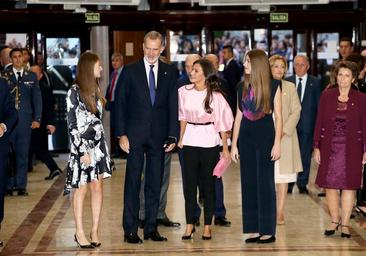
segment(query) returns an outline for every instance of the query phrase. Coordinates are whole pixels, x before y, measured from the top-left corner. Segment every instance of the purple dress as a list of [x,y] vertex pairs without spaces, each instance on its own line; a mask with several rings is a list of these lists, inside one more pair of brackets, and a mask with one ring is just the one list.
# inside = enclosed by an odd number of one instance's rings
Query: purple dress
[[346,116],[347,108],[347,102],[342,102],[338,101],[336,115],[335,115],[333,135],[331,141],[331,148],[328,167],[327,172],[325,175],[325,180],[324,184],[317,184],[321,187],[333,189],[348,189],[347,183],[346,160],[346,128],[347,120]]

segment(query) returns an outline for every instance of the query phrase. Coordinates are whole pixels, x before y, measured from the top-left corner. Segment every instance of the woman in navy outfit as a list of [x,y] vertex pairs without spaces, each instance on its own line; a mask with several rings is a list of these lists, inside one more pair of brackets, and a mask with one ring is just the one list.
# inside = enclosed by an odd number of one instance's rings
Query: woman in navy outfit
[[[244,241],[247,243],[270,243],[275,241],[276,221],[276,200],[274,176],[274,161],[280,158],[280,145],[282,125],[280,81],[276,80],[271,81],[270,74],[270,67],[267,55],[261,50],[256,49],[248,52],[244,60],[245,76],[245,80],[242,85],[238,87],[238,103],[233,132],[233,141],[231,151],[231,155],[235,163],[239,158],[240,151],[240,166],[242,191],[243,233],[248,234],[248,238]],[[273,121],[273,114],[276,121]]]

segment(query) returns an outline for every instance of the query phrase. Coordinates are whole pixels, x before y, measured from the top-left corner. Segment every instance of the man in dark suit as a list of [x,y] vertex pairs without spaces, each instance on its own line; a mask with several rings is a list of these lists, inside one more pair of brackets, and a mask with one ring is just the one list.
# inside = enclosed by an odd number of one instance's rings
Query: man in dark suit
[[353,53],[353,44],[352,39],[347,37],[344,37],[340,39],[339,44],[339,49],[340,59],[344,60]]
[[[297,130],[303,167],[303,172],[298,173],[297,182],[298,189],[301,194],[309,194],[306,185],[308,184],[310,169],[312,151],[313,135],[319,99],[321,92],[321,86],[319,80],[315,77],[306,73],[310,67],[308,57],[304,55],[297,55],[294,60],[294,65],[295,75],[288,77],[287,80],[294,83],[296,86],[302,109],[300,119],[297,126]],[[292,193],[294,182],[289,184],[288,192]]]
[[122,153],[120,147],[119,149],[118,140],[115,136],[115,124],[116,120],[115,115],[115,96],[116,88],[121,86],[122,77],[121,73],[124,65],[123,58],[122,54],[116,52],[111,55],[111,62],[113,70],[110,76],[110,82],[107,88],[106,93],[106,98],[107,102],[106,106],[106,110],[110,111],[110,117],[111,139],[111,149],[113,158],[118,157],[122,157]]
[[[6,188],[7,176],[7,167],[9,151],[9,133],[13,128],[16,122],[17,118],[17,112],[14,106],[14,102],[11,100],[9,88],[6,82],[3,78],[0,78],[0,228],[4,215],[4,196]],[[0,240],[0,246],[3,246],[3,242]]]
[[[223,182],[222,177],[218,178],[219,177],[216,177],[215,186],[216,201],[215,210],[214,217],[215,215],[214,224],[217,225],[228,227],[232,224],[231,223],[226,217],[226,208],[224,204],[224,195]],[[219,77],[220,84],[220,88],[223,92],[225,98],[233,111],[236,106],[232,105],[235,104],[230,100],[233,100],[229,97],[230,89],[230,88],[226,80]],[[213,65],[217,73],[218,73],[219,64],[219,60],[217,56],[214,54],[207,54],[204,58],[210,61]]]
[[156,222],[160,195],[163,167],[164,151],[169,152],[175,147],[178,134],[178,98],[176,84],[177,79],[174,67],[159,61],[159,57],[164,49],[162,35],[154,30],[145,35],[143,45],[144,58],[134,63],[125,66],[122,72],[122,86],[116,91],[116,135],[120,138],[119,143],[122,149],[128,153],[127,160],[124,194],[123,226],[125,233],[124,238],[127,243],[143,243],[138,234],[139,195],[144,158],[146,154],[145,189],[145,215],[144,240],[150,239],[154,241],[167,241],[167,239],[159,234]]
[[[29,152],[29,161],[31,161],[33,154],[47,166],[50,172],[48,176],[45,177],[45,180],[51,180],[62,173],[61,169],[59,168],[57,164],[52,157],[48,149],[48,134],[52,134],[56,131],[55,120],[55,102],[54,97],[51,86],[48,83],[44,72],[41,67],[37,65],[30,66],[31,71],[35,73],[39,82],[42,98],[42,118],[40,126],[38,129],[32,129],[31,144]],[[29,163],[30,168],[33,167]]]
[[236,110],[236,106],[237,98],[236,94],[237,90],[237,85],[241,80],[243,73],[243,66],[239,65],[239,64],[234,58],[233,48],[231,45],[227,45],[223,47],[223,55],[225,63],[225,67],[223,73],[225,79],[228,83],[230,88],[228,97],[230,100],[228,101],[231,107],[233,104],[235,107],[233,113],[235,118]]

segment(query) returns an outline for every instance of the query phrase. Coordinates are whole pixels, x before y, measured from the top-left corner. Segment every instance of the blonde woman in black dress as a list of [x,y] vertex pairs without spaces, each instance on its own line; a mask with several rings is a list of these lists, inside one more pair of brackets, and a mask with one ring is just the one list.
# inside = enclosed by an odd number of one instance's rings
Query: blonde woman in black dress
[[[67,111],[68,129],[71,143],[70,148],[70,155],[67,168],[67,174],[64,194],[69,194],[73,189],[73,209],[76,228],[76,232],[74,236],[75,242],[82,248],[93,248],[101,245],[98,235],[98,231],[102,207],[103,195],[103,191],[102,180],[111,176],[110,162],[110,158],[104,136],[104,131],[101,120],[102,116],[102,108],[105,101],[101,93],[99,86],[99,80],[102,69],[98,56],[90,52],[86,52],[81,55],[77,67],[76,82],[68,92],[67,99]],[[83,223],[83,209],[84,199],[89,186],[91,193],[92,223],[92,229],[90,233],[90,242],[84,232]]]

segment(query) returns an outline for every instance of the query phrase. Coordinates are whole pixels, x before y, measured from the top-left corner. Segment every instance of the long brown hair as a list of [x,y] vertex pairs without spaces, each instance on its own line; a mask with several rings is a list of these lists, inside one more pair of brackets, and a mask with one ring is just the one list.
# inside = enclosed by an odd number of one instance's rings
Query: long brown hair
[[194,62],[193,65],[197,64],[201,66],[203,73],[205,77],[205,82],[207,89],[207,94],[204,101],[204,108],[207,114],[208,113],[212,113],[212,109],[210,105],[212,101],[212,96],[213,92],[218,92],[222,93],[222,92],[219,86],[220,84],[218,77],[217,77],[215,69],[213,65],[209,60],[205,59],[199,59]]
[[269,62],[266,54],[263,50],[256,49],[249,51],[246,55],[246,57],[249,57],[251,66],[251,72],[250,76],[245,76],[243,92],[244,97],[249,91],[249,86],[251,85],[254,92],[255,97],[256,101],[256,110],[262,109],[265,114],[271,113],[272,109],[270,100],[271,96],[271,84],[270,80],[271,75]]
[[94,67],[97,62],[100,61],[99,57],[95,54],[91,52],[86,52],[81,55],[77,65],[76,84],[79,85],[81,98],[84,103],[89,111],[95,114],[97,111],[97,100],[101,100],[103,105],[104,105],[106,101],[101,93],[99,85],[99,79],[95,77],[94,72]]

